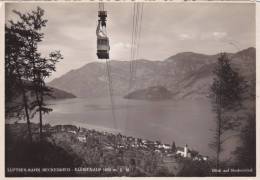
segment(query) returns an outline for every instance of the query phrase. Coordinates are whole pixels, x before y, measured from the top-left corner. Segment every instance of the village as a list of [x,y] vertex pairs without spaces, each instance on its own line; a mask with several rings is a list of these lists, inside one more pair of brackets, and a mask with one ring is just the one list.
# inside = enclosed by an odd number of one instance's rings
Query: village
[[75,137],[79,143],[85,144],[88,143],[95,145],[96,144],[102,144],[103,149],[110,150],[121,150],[119,151],[128,150],[136,150],[151,151],[163,157],[175,157],[187,159],[194,161],[208,161],[208,156],[203,156],[197,151],[189,148],[187,144],[183,147],[176,147],[175,142],[171,145],[162,143],[159,141],[152,141],[150,140],[126,136],[119,133],[118,134],[114,134],[110,132],[99,131],[92,129],[88,129],[80,127],[77,127],[73,125],[59,125],[51,126],[48,124],[43,126],[43,132],[48,133],[57,133],[59,132],[68,133]]

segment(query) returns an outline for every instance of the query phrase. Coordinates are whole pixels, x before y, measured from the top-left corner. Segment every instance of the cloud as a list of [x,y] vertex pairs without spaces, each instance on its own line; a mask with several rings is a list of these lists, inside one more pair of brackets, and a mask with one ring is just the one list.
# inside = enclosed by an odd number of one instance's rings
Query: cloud
[[190,34],[182,33],[183,34],[179,34],[179,39],[182,40],[190,40],[195,38],[195,36]]
[[111,43],[111,58],[114,59],[122,60],[126,60],[126,59],[130,54],[131,44],[129,43],[119,42],[115,42],[117,43]]
[[200,39],[203,40],[221,40],[227,37],[228,34],[225,32],[215,31],[213,32],[206,32],[200,35]]
[[94,35],[95,37],[95,27],[90,28],[86,26],[81,26],[83,25],[76,27],[78,26],[72,26],[69,25],[65,26],[57,27],[57,28],[59,35],[64,37],[65,38],[76,41],[85,41],[89,39]]
[[225,38],[227,35],[227,33],[225,32],[213,32],[212,34],[215,39],[217,40]]
[[130,49],[131,47],[132,46],[128,43],[118,42],[114,44],[113,47],[115,48],[126,49]]
[[[240,45],[240,49],[255,45],[255,6],[252,4],[194,4],[182,4],[148,3],[144,5],[139,52],[139,57],[152,60],[162,60],[179,52],[188,51],[192,51],[209,54],[215,54],[224,48],[220,41],[226,41],[230,39],[235,39]],[[43,55],[48,54],[49,51],[59,49],[65,58],[61,62],[57,64],[57,72],[52,76],[56,77],[66,72],[70,69],[76,68],[92,61],[97,61],[96,52],[96,36],[95,32],[98,18],[97,13],[98,3],[10,3],[6,5],[6,20],[18,18],[10,11],[13,9],[24,12],[34,9],[38,6],[42,7],[46,12],[45,16],[48,20],[47,26],[43,31],[45,36],[40,48]],[[133,8],[132,4],[126,3],[107,3],[106,8],[108,12],[107,30],[111,48],[110,53],[110,58],[118,60],[130,60],[131,44],[132,18]],[[234,47],[226,44],[225,51],[234,51]]]

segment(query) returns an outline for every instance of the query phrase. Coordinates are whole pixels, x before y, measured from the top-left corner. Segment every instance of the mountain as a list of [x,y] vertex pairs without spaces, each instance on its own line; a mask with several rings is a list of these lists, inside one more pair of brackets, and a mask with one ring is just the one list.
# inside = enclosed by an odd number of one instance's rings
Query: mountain
[[[50,94],[50,96],[45,95],[44,98],[44,100],[49,100],[62,99],[75,98],[76,96],[71,93],[69,93],[65,91],[55,88],[48,86],[49,89],[50,87],[51,92],[49,92]],[[19,91],[17,91],[17,94],[15,94],[11,101],[6,101],[6,104],[5,104],[7,107],[12,106],[17,106],[18,104],[22,104],[22,93]],[[29,102],[36,98],[30,90],[27,94]],[[29,87],[30,85],[31,87],[31,82],[29,81],[24,81],[25,85]]]
[[[162,61],[151,61],[143,59],[132,61],[136,71],[133,74],[133,85],[129,90],[130,73],[129,69],[130,65],[130,61],[117,61],[113,60],[110,62],[111,70],[113,93],[116,95],[124,96],[130,92],[156,86],[162,86],[166,88],[174,94],[174,98],[200,98],[207,97],[213,78],[213,74],[212,72],[220,54],[208,55],[190,52],[183,52],[170,57]],[[93,97],[108,96],[108,85],[106,68],[106,64],[103,62],[91,62],[80,68],[69,72],[60,77],[55,79],[49,83],[50,86],[70,92],[78,97]],[[247,81],[253,83],[255,82],[255,64],[256,52],[255,48],[248,48],[233,54],[229,53],[228,55],[231,59],[232,66],[240,71]]]
[[130,99],[134,99],[155,100],[159,100],[170,99],[172,97],[172,93],[165,88],[166,87],[158,86],[155,86],[144,89],[138,90],[137,90],[126,95],[125,98]]
[[[17,90],[15,95],[14,93],[12,99],[6,99],[5,103],[5,107],[6,117],[10,118],[11,117],[15,116],[16,118],[17,113],[19,113],[24,107],[22,92]],[[75,98],[76,96],[72,94],[59,89],[48,86],[51,90],[51,92],[49,92],[51,96],[47,96],[47,95],[44,96],[44,100],[49,100],[62,99]],[[36,98],[33,92],[28,90],[27,93],[28,102],[30,103],[34,101]],[[24,84],[28,87],[32,86],[31,85],[31,82],[29,81],[24,81]]]
[[62,99],[75,98],[76,96],[71,93],[69,93],[65,91],[55,88],[51,87],[48,88],[50,88],[52,92],[51,93],[52,96],[51,97],[47,96],[43,98],[45,98],[45,100],[54,99]]

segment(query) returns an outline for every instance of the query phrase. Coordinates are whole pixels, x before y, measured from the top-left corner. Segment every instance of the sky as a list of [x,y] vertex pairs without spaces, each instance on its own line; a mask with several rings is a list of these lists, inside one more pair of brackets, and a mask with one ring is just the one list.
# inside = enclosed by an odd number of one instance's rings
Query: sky
[[[208,54],[215,54],[221,52],[235,52],[250,47],[255,47],[255,5],[252,3],[144,3],[139,55],[137,58],[152,60],[163,60],[171,56],[181,52],[194,52]],[[38,6],[45,10],[45,18],[49,20],[44,30],[45,36],[39,47],[39,51],[44,55],[48,55],[49,51],[60,50],[64,58],[57,65],[57,71],[47,80],[49,81],[64,74],[70,70],[79,68],[90,62],[100,62],[96,56],[96,32],[98,7],[98,3],[6,3],[6,22],[11,19],[17,20],[17,16],[11,11],[15,9],[21,12],[28,12],[34,9]],[[107,31],[110,41],[110,58],[114,60],[130,60],[132,26],[133,3],[105,3],[105,8],[108,12],[107,27]]]

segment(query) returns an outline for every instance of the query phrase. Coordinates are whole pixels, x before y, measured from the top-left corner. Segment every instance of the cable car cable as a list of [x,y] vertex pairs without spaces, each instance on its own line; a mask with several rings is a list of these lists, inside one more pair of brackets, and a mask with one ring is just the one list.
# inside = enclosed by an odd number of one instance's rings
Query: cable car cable
[[[136,3],[133,3],[132,10],[133,14],[132,12],[132,22],[131,39],[131,47],[130,51],[129,68],[129,80],[128,85],[127,94],[129,94],[132,87],[132,83],[133,69],[133,62],[134,56],[133,58],[134,52],[133,54],[134,50],[134,45],[136,22]],[[126,133],[126,128],[128,125],[128,121],[129,111],[128,113],[129,106],[129,102],[127,99],[126,104],[126,116],[125,127],[125,131]]]
[[135,63],[135,59],[137,38],[138,23],[139,15],[139,3],[134,3],[133,12],[133,19],[132,36],[131,49],[130,66],[130,74],[129,87],[128,91],[130,91],[133,85],[133,76]]
[[138,36],[139,24],[139,4],[138,2],[136,6],[137,10],[136,13],[136,17],[135,24],[136,22],[135,27],[135,31],[134,33],[135,35],[133,47],[134,46],[133,50],[134,48],[133,55],[133,68],[132,70],[133,74],[132,79],[133,77],[132,81],[134,81],[134,74],[136,63],[136,55],[137,45],[138,41],[137,41],[138,39],[137,34]]
[[[101,59],[106,59],[106,71],[108,83],[108,88],[110,99],[112,115],[114,126],[115,129],[117,129],[117,125],[115,111],[114,105],[113,92],[113,87],[112,80],[111,69],[109,57],[108,53],[107,51],[105,57],[103,54],[100,56],[97,57]],[[100,17],[99,21],[101,21],[102,30],[104,31],[106,27],[106,19],[107,15],[105,10],[104,3],[99,3],[99,17]],[[109,43],[108,38],[106,38],[107,44],[105,44],[109,47]],[[106,31],[105,34],[106,36]],[[109,48],[107,49],[109,50]]]
[[107,72],[108,82],[109,93],[111,106],[112,116],[114,124],[114,128],[117,129],[117,125],[115,111],[114,106],[113,91],[113,87],[112,80],[111,69],[110,62],[107,58],[106,61],[106,68]]
[[[142,24],[143,12],[143,3],[141,3],[141,8],[140,17],[139,24],[138,29],[139,27],[137,37],[136,54],[136,57],[140,57],[139,56],[140,43],[141,35]],[[136,61],[134,68],[133,75],[134,73],[133,78],[136,79],[137,66],[137,63]]]
[[[141,28],[143,12],[143,3],[138,3],[134,3],[133,10],[133,14],[132,31],[132,35],[131,39],[132,39],[131,43],[131,47],[130,62],[129,61],[130,67],[130,76],[129,81],[128,92],[129,94],[134,84],[134,80],[136,79],[136,76],[137,62],[135,62],[137,55],[138,57],[140,45],[141,32]],[[129,104],[127,100],[126,103],[126,119],[125,132],[129,116],[129,111],[128,113]],[[141,4],[141,6],[139,5]]]
[[129,86],[128,91],[130,91],[132,82],[132,78],[133,66],[133,61],[132,63],[133,57],[133,50],[134,46],[133,48],[134,40],[135,24],[136,8],[136,3],[134,3],[133,9],[133,13],[132,28],[132,36],[131,47],[130,62],[130,73]]

